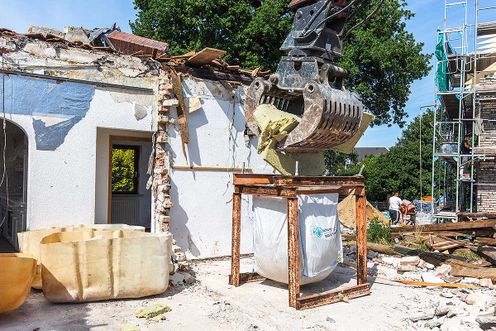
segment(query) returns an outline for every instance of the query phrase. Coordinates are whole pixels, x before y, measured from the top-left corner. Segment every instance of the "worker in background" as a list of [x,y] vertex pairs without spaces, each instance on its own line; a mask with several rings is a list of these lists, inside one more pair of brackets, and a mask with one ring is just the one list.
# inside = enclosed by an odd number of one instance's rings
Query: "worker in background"
[[466,156],[471,154],[471,143],[470,138],[471,140],[471,136],[470,134],[466,134],[460,147],[461,160],[460,169],[460,177],[462,180],[465,179],[465,170],[468,166],[467,161],[468,163],[470,157]]
[[470,140],[471,136],[472,135],[469,134],[465,135],[461,146],[460,147],[460,154],[464,155],[468,155],[471,154],[471,149]]
[[400,219],[400,205],[402,204],[402,200],[399,196],[399,192],[395,192],[394,195],[389,198],[389,212],[391,217],[392,225],[396,225]]

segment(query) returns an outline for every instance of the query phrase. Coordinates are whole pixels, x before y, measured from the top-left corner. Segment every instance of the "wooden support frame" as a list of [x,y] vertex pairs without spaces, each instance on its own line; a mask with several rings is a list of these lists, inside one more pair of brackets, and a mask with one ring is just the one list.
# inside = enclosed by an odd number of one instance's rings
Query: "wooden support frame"
[[[288,222],[288,284],[289,306],[298,309],[310,308],[354,298],[370,294],[370,286],[367,282],[367,242],[366,201],[364,180],[362,176],[344,177],[328,177],[286,176],[255,174],[234,174],[234,181],[235,189],[233,195],[231,274],[229,278],[229,284],[237,286],[245,282],[260,280],[265,278],[255,273],[240,273],[241,204],[242,195],[276,196],[287,198]],[[356,200],[356,232],[357,254],[357,285],[346,289],[329,291],[317,294],[302,296],[300,289],[300,248],[298,206],[298,196],[302,194],[325,194],[327,193],[337,193],[344,197],[354,193]]]

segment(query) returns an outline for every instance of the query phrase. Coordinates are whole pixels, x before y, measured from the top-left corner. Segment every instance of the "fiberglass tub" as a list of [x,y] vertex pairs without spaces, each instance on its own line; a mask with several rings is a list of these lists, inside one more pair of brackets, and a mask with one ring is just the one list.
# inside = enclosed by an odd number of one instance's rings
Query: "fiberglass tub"
[[116,230],[137,231],[145,232],[145,228],[141,226],[131,226],[123,224],[95,224],[87,225],[80,224],[76,225],[73,225],[61,227],[55,227],[43,228],[35,230],[18,233],[18,239],[20,251],[33,256],[38,260],[35,277],[32,284],[33,289],[42,289],[41,278],[40,251],[40,242],[44,237],[58,232],[77,231],[87,229],[93,229],[99,231],[112,231]]
[[35,273],[36,263],[36,259],[28,254],[12,253],[0,254],[0,313],[11,311],[16,309],[23,304],[30,292],[31,286]]
[[87,230],[83,231],[60,232],[44,237],[41,242],[40,249],[40,255],[42,267],[42,286],[45,297],[52,302],[80,302],[127,298],[138,298],[163,293],[167,289],[169,281],[169,266],[172,244],[172,236],[168,234],[155,234],[133,231],[101,231]]

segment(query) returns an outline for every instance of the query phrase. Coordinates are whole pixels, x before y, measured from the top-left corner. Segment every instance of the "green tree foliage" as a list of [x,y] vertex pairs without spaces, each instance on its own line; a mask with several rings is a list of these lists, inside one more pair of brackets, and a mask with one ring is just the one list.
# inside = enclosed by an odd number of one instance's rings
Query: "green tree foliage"
[[244,0],[135,0],[134,4],[137,11],[137,17],[135,21],[130,23],[133,33],[151,38],[169,42],[171,54],[182,54],[192,50],[198,51],[205,47],[212,47],[227,50],[226,60],[233,64],[237,63],[249,68],[260,67],[274,69],[281,55],[279,48],[291,27],[292,17],[287,11],[288,0],[266,0],[262,1]]
[[[376,116],[375,124],[397,124],[403,127],[407,114],[404,108],[410,94],[410,87],[412,82],[427,75],[430,69],[429,62],[431,55],[422,53],[423,44],[416,41],[414,35],[406,30],[406,21],[413,17],[414,13],[406,9],[406,0],[384,0],[377,13],[372,16],[368,22],[351,32],[345,40],[344,56],[339,63],[349,71],[348,85],[360,95],[365,106],[373,112]],[[364,0],[355,6],[350,14],[353,18],[348,21],[347,28],[354,26],[370,14],[381,0]]]
[[112,192],[125,192],[129,193],[135,191],[134,173],[135,173],[135,149],[124,149],[114,148],[112,151]]
[[348,164],[356,164],[358,156],[356,153],[347,154],[340,152],[330,150],[325,153],[325,162],[328,173],[328,175],[334,176],[348,172]]
[[[293,16],[287,9],[288,0],[134,0],[137,17],[135,21],[130,23],[133,33],[147,37],[168,42],[172,54],[182,54],[192,50],[199,50],[205,47],[213,47],[227,50],[226,61],[249,68],[259,67],[274,70],[282,54],[279,48],[290,30]],[[422,54],[422,43],[416,42],[414,36],[406,30],[406,23],[414,14],[406,8],[406,0],[384,0],[378,12],[368,21],[349,33],[345,41],[344,55],[339,64],[351,73],[346,87],[357,91],[361,96],[364,103],[376,117],[375,124],[398,124],[402,126],[407,115],[404,108],[410,93],[410,84],[428,73],[430,55]],[[369,15],[379,0],[361,0],[351,8],[350,17],[347,28],[353,27]]]
[[[396,145],[391,148],[388,153],[381,155],[371,155],[366,157],[363,161],[356,164],[344,171],[339,173],[341,175],[350,175],[358,173],[362,165],[365,165],[363,175],[365,176],[367,196],[369,200],[375,200],[382,201],[386,200],[388,194],[391,194],[397,191],[400,192],[402,198],[412,200],[420,198],[420,187],[422,182],[422,195],[431,195],[432,151],[433,123],[434,114],[433,111],[428,111],[421,116],[416,117],[404,130]],[[422,160],[422,174],[420,177],[420,160]],[[420,142],[422,142],[422,155],[420,155]],[[422,134],[420,134],[421,123],[422,121]]]

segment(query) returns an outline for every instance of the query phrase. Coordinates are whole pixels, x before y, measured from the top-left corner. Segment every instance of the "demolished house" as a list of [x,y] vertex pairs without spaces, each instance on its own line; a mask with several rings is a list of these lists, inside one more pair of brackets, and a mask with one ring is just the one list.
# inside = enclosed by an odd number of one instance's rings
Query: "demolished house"
[[[107,224],[120,223],[143,226],[151,231],[170,230],[178,244],[192,257],[207,257],[228,255],[230,247],[230,222],[233,172],[269,173],[273,171],[256,152],[256,138],[249,135],[243,113],[244,89],[260,71],[243,71],[220,60],[224,52],[212,48],[178,57],[167,56],[167,44],[122,32],[115,27],[90,31],[79,28],[67,28],[65,33],[41,27],[31,27],[28,33],[21,34],[2,29],[0,36],[1,69],[3,110],[5,115],[6,161],[6,180],[3,184],[2,213],[4,220],[2,227],[2,245],[17,247],[17,232],[47,227],[74,224]],[[124,152],[133,159],[134,168],[127,180],[133,184],[121,188],[112,185],[112,178],[118,176],[112,168],[112,155]],[[250,223],[246,223],[242,252],[252,252]]]

